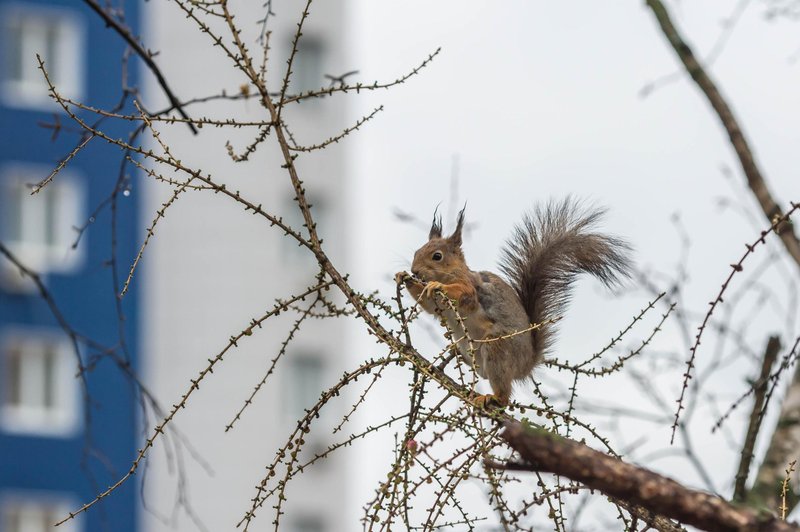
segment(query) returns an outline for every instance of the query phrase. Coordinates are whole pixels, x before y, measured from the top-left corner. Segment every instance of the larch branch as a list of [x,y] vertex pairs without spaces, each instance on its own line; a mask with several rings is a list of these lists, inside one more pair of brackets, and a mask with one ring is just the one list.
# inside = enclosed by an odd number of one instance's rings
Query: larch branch
[[521,456],[530,471],[553,473],[581,483],[608,496],[635,504],[653,512],[705,530],[714,531],[735,531],[752,530],[778,532],[789,531],[800,531],[800,527],[781,520],[772,514],[734,505],[717,496],[688,488],[671,479],[593,449],[584,444],[556,435],[543,429],[525,427],[521,422],[505,422],[505,428],[501,435]]

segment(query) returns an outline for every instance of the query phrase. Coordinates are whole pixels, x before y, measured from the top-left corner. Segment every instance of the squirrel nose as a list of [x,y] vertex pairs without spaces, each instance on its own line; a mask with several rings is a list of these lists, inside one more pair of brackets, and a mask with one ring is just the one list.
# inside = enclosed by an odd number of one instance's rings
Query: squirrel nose
[[419,277],[419,270],[411,268],[411,274],[416,277]]

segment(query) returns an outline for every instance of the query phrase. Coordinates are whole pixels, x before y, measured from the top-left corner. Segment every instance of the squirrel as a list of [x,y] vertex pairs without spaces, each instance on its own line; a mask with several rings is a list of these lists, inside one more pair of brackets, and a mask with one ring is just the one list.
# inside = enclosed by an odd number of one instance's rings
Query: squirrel
[[[540,205],[524,218],[504,247],[500,267],[505,278],[488,271],[473,271],[467,266],[462,249],[462,236],[466,207],[458,213],[455,230],[449,237],[443,237],[441,216],[434,215],[427,242],[414,255],[410,273],[400,272],[394,277],[397,284],[402,283],[425,311],[443,318],[456,341],[458,353],[474,368],[478,375],[489,380],[493,394],[473,397],[476,407],[507,406],[511,395],[513,382],[527,379],[552,347],[556,332],[555,320],[564,312],[569,301],[573,282],[580,273],[590,273],[610,288],[629,278],[631,273],[630,246],[621,239],[592,231],[606,210],[598,208],[586,209],[569,197],[564,200]],[[455,303],[458,317],[449,306],[438,304],[436,298],[439,291]]]

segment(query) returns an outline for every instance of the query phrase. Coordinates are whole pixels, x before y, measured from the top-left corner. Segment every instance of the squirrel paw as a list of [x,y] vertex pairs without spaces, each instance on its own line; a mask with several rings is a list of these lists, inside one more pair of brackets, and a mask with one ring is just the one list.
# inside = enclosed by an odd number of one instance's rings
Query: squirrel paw
[[441,289],[445,286],[441,283],[436,281],[432,281],[427,283],[422,291],[421,296],[429,298],[432,298],[434,294],[434,290]]
[[403,284],[409,280],[413,278],[412,277],[408,272],[402,271],[397,273],[396,273],[394,277],[396,284],[400,284],[403,283]]
[[502,399],[492,394],[487,394],[485,395],[478,395],[471,399],[473,403],[477,408],[482,409],[502,408],[508,405],[506,400],[505,403]]

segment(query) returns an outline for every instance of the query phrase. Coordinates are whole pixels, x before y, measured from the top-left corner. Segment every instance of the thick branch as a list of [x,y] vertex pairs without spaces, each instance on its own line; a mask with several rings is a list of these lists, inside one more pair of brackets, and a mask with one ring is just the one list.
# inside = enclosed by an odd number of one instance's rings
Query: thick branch
[[733,500],[737,502],[744,502],[747,494],[745,486],[753,456],[754,445],[761,426],[763,415],[762,411],[771,369],[776,359],[781,346],[779,337],[773,335],[768,341],[762,362],[761,374],[753,387],[754,391],[754,401],[744,442],[741,453],[740,461],[736,477]]
[[[706,97],[726,130],[750,187],[766,217],[771,223],[776,216],[783,212],[773,197],[765,180],[755,160],[754,155],[732,110],[714,83],[699,62],[672,22],[666,8],[660,0],[647,0],[647,4],[653,12],[662,31],[683,64],[686,70]],[[800,239],[794,234],[791,223],[786,223],[777,232],[787,251],[800,268]]]
[[800,527],[787,523],[768,513],[758,513],[748,508],[734,506],[721,498],[707,493],[686,488],[675,481],[643,468],[629,464],[577,442],[556,435],[542,429],[527,428],[518,422],[507,422],[501,436],[522,456],[531,471],[548,472],[572,479],[612,497],[638,505],[653,512],[705,530],[716,531],[740,531],[747,530],[770,531],[800,531]]
[[[766,507],[775,511],[781,504],[781,484],[785,476],[785,470],[790,462],[800,457],[800,367],[798,367],[781,406],[781,410],[775,430],[773,434],[763,462],[756,476],[756,480],[747,497],[748,503]],[[800,501],[800,494],[790,486],[786,495],[786,506],[790,512]],[[791,355],[796,355],[800,338],[795,344]]]

